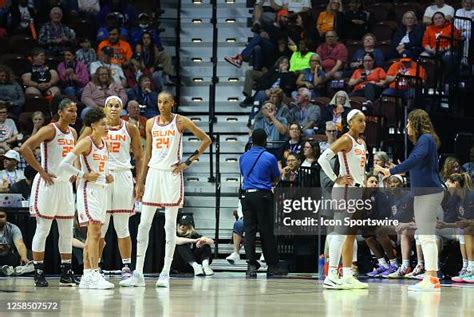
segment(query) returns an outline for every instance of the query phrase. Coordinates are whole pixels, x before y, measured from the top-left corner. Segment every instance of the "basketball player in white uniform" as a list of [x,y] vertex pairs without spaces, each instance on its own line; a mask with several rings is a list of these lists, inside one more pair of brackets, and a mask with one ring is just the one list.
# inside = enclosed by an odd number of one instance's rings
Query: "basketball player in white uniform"
[[[325,173],[335,183],[333,188],[332,199],[362,199],[362,192],[359,188],[363,186],[365,178],[366,150],[365,142],[360,137],[366,128],[365,115],[359,110],[355,109],[350,111],[346,118],[349,125],[349,131],[337,140],[325,151],[321,155],[318,162]],[[329,241],[329,272],[323,284],[323,288],[336,289],[359,289],[368,287],[367,283],[362,283],[355,278],[352,271],[353,248],[356,236],[353,232],[346,234],[341,234],[342,228],[335,228],[335,233]],[[339,176],[336,176],[329,162],[337,153],[340,165],[340,171]],[[335,210],[334,215],[334,219],[341,219],[345,216],[351,215],[342,210]],[[337,271],[341,255],[342,250],[343,272],[343,276],[341,280],[339,277]]]
[[[60,177],[59,165],[63,158],[73,149],[77,139],[77,133],[70,125],[75,123],[77,116],[77,105],[69,99],[63,99],[58,107],[59,120],[41,128],[38,132],[27,139],[20,149],[21,153],[30,166],[38,171],[32,185],[30,212],[36,218],[37,224],[32,243],[33,259],[35,267],[35,273],[34,278],[36,287],[48,287],[43,271],[43,265],[46,240],[50,231],[52,221],[56,218],[59,234],[58,246],[61,257],[61,272],[60,285],[68,285],[72,286],[76,284],[71,268],[72,241],[73,235],[73,224],[75,207],[72,183],[69,178]],[[41,163],[36,160],[34,152],[39,146],[41,151]]]
[[[92,129],[91,135],[79,141],[72,151],[64,158],[60,165],[65,175],[74,175],[80,178],[77,193],[77,198],[78,216],[80,225],[87,225],[87,236],[84,249],[84,273],[79,286],[80,288],[103,289],[114,288],[113,284],[105,280],[98,270],[99,251],[100,251],[99,245],[101,228],[105,221],[107,206],[107,185],[114,181],[108,170],[108,159],[109,155],[106,141],[104,139],[108,132],[107,126],[105,118],[105,114],[101,108],[94,108],[85,115],[84,121],[84,125]],[[77,169],[73,164],[80,158],[81,170]]]
[[[171,112],[174,105],[173,96],[167,92],[161,92],[158,98],[158,106],[160,115],[148,120],[146,127],[146,151],[143,171],[137,183],[137,191],[140,192],[145,180],[145,190],[142,201],[142,210],[137,239],[137,258],[136,269],[131,277],[120,282],[120,286],[145,286],[143,274],[143,269],[146,251],[148,246],[149,232],[155,212],[157,207],[165,207],[165,231],[166,237],[164,265],[156,286],[161,287],[169,287],[169,273],[176,243],[176,228],[178,208],[183,206],[184,199],[183,172],[190,164],[202,154],[211,143],[211,139],[189,119]],[[182,158],[182,138],[184,130],[188,130],[201,140],[199,148],[183,163]]]
[[[119,249],[123,264],[122,273],[122,279],[127,278],[131,276],[130,266],[131,262],[132,245],[129,230],[129,218],[134,212],[134,207],[135,199],[130,150],[134,155],[136,170],[136,175],[140,175],[143,167],[143,152],[140,141],[140,132],[136,126],[120,119],[120,115],[123,109],[122,100],[116,96],[111,96],[106,99],[104,110],[106,114],[106,120],[108,128],[108,133],[106,139],[108,144],[109,154],[108,166],[114,182],[108,186],[108,206],[106,219],[101,231],[100,254],[99,259],[101,258],[104,245],[104,239],[110,223],[111,218],[113,215],[114,227],[118,240]],[[92,132],[91,128],[86,127],[80,137],[79,140],[90,135]]]

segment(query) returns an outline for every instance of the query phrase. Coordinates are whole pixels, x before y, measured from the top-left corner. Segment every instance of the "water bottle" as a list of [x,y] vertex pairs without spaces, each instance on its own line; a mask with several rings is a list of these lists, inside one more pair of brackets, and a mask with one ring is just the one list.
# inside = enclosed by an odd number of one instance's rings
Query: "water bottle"
[[319,256],[318,265],[318,269],[319,279],[324,280],[325,276],[324,271],[325,263],[325,259],[324,254],[322,254]]

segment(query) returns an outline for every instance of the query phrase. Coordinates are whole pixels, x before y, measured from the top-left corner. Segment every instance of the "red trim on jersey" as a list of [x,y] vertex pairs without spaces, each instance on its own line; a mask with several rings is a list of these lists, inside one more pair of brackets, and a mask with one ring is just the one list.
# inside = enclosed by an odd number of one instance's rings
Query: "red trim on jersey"
[[133,209],[116,209],[114,210],[107,210],[106,212],[109,214],[122,213],[126,213],[135,214],[135,210]]
[[101,150],[103,149],[106,143],[102,138],[101,140],[102,145],[101,146],[97,146],[94,142],[94,141],[90,135],[89,137],[90,139],[92,144],[98,149]]
[[161,203],[147,202],[143,201],[142,204],[142,205],[155,207],[181,207],[184,198],[183,195],[184,188],[183,183],[183,174],[181,171],[180,176],[180,194],[177,202],[175,203]]
[[89,154],[82,156],[84,157],[84,161],[87,169],[90,174],[92,172],[92,170],[88,161],[88,156],[90,153]]
[[93,219],[89,212],[89,210],[87,200],[87,187],[88,181],[85,181],[84,184],[83,196],[84,200],[84,208],[86,215],[89,220],[87,223],[85,222],[81,223],[81,225],[90,223],[102,224],[102,222],[98,220]]
[[159,127],[160,126],[164,127],[169,125],[173,122],[177,115],[176,114],[172,114],[172,117],[169,123],[165,124],[160,124],[159,121],[160,115],[156,116],[156,123]]
[[52,138],[48,140],[44,140],[45,143],[49,143],[50,142],[55,138],[56,134],[56,129],[54,123],[52,123],[48,124],[53,126],[54,134]]
[[43,152],[44,162],[42,159],[42,166],[46,173],[48,173],[48,163],[47,165],[48,158],[48,154],[47,147],[48,143],[45,141],[43,142],[43,146],[44,154]]
[[66,134],[70,134],[71,132],[71,130],[69,126],[68,127],[66,132],[62,131],[59,127],[56,122],[52,122],[54,123],[50,123],[52,124],[60,131],[62,132],[60,133]]

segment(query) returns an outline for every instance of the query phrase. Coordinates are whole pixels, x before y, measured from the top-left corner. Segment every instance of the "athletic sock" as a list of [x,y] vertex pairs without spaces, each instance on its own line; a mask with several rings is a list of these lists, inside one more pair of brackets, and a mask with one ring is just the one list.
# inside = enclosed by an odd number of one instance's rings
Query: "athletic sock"
[[391,259],[389,260],[390,264],[391,265],[397,267],[398,267],[397,259]]
[[384,259],[386,258],[382,258],[378,259],[378,261],[379,266],[381,266],[386,268],[390,267],[389,266],[386,260]]
[[467,270],[471,271],[469,272],[474,272],[474,261],[469,260],[468,262],[468,266]]
[[66,259],[68,260],[61,260],[61,263],[67,264],[71,264],[71,259]]
[[406,269],[407,268],[410,266],[410,260],[408,259],[403,259],[402,262],[402,268]]
[[329,267],[328,272],[328,277],[337,277],[338,275],[338,268],[336,267]]
[[468,264],[470,262],[466,259],[463,259],[463,265],[462,269],[467,269],[468,268]]
[[353,272],[351,267],[343,267],[343,278],[348,278],[353,276]]

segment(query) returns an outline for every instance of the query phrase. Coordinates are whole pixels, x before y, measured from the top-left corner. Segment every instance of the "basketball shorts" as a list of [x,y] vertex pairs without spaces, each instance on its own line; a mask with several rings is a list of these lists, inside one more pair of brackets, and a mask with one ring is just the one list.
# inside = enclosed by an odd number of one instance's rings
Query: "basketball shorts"
[[107,186],[107,212],[112,214],[117,213],[127,213],[132,214],[134,211],[134,186],[132,172],[129,170],[121,170],[119,171],[111,171],[114,181]]
[[45,181],[37,174],[34,179],[32,185],[32,191],[30,200],[30,211],[31,215],[48,219],[73,219],[75,211],[75,201],[72,184],[67,180],[57,180],[51,185],[47,185]]
[[150,168],[147,175],[142,203],[144,206],[163,207],[183,207],[184,197],[183,174],[181,173],[174,175],[168,170],[159,170]]
[[77,192],[77,205],[79,222],[81,226],[85,226],[90,223],[97,223],[104,224],[105,222],[107,207],[107,195],[108,185],[97,185],[97,184],[81,180]]

